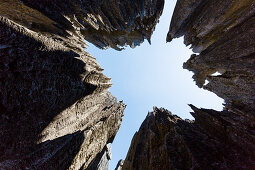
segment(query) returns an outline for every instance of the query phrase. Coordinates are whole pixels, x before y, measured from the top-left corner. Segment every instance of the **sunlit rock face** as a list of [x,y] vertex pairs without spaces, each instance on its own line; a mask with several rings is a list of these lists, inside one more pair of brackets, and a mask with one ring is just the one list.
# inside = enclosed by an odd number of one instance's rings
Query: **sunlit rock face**
[[109,168],[109,161],[111,158],[112,157],[111,152],[111,148],[109,144],[107,145],[106,145],[104,149],[99,153],[98,154],[92,163],[88,166],[87,170],[108,170]]
[[[0,17],[1,22],[0,25],[1,34],[0,43],[1,47],[0,52],[0,96],[1,100],[0,107],[1,112],[0,123],[0,169],[73,169],[86,168],[107,143],[112,141],[121,123],[123,112],[125,105],[121,102],[117,102],[116,98],[108,92],[108,88],[111,86],[110,79],[102,74],[102,70],[94,58],[85,52],[79,51],[55,40],[46,34],[42,34],[39,32],[32,31],[4,17]],[[66,43],[73,43],[66,38]]]
[[[255,23],[255,2],[252,0],[239,1],[235,0],[221,1],[215,1],[209,0],[201,2],[197,0],[194,4],[193,1],[187,1],[178,1],[171,23],[170,30],[168,34],[168,40],[182,36],[184,36],[186,46],[192,44],[193,51],[201,53],[198,55],[192,55],[190,59],[184,64],[184,68],[194,72],[194,76],[193,77],[199,87],[202,87],[215,93],[219,96],[225,99],[226,103],[230,104],[234,102],[255,109],[255,89],[254,78],[255,70],[254,59],[255,31],[254,27]],[[217,71],[223,74],[219,76],[210,76]],[[206,78],[210,83],[205,86],[204,85]],[[182,13],[186,9],[191,12]]]
[[[167,42],[184,35],[184,43],[191,46],[194,52],[200,53],[192,55],[190,59],[184,64],[184,68],[194,72],[194,79],[198,86],[213,92],[224,99],[226,104],[224,110],[220,112],[206,109],[199,109],[192,105],[194,121],[184,120],[172,114],[167,110],[155,108],[153,112],[148,115],[139,130],[134,136],[127,156],[123,165],[123,169],[201,169],[253,169],[255,162],[254,134],[255,130],[255,78],[254,80],[255,68],[254,58],[255,50],[254,46],[255,44],[255,2],[251,0],[240,1],[236,0],[219,1],[209,0],[204,1],[200,0],[178,0],[176,5],[167,39]],[[220,75],[214,75],[212,74],[219,71]],[[210,82],[205,86],[205,80]]]

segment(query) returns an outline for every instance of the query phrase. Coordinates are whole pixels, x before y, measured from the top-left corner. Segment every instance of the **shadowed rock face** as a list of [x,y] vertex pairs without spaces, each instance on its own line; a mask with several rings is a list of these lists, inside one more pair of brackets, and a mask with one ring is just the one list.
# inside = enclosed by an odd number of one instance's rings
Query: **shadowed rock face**
[[[150,42],[151,36],[162,12],[164,4],[164,0],[156,0],[152,1],[148,0],[118,0],[116,1],[108,0],[39,0],[35,1],[31,0],[2,0],[3,2],[1,9],[3,11],[3,15],[13,19],[19,23],[32,30],[40,30],[40,32],[45,32],[52,33],[59,38],[59,36],[77,37],[72,39],[82,46],[84,43],[80,40],[84,37],[88,41],[100,48],[106,48],[111,47],[117,50],[121,50],[123,46],[129,45],[129,46],[134,47],[140,44],[146,39]],[[20,15],[27,15],[25,18],[20,18]],[[18,10],[16,14],[11,11]]]
[[[167,110],[155,108],[153,112],[148,115],[139,130],[134,136],[127,156],[123,165],[123,169],[189,169],[254,169],[255,163],[255,152],[254,143],[255,121],[254,117],[255,109],[255,82],[254,75],[255,71],[254,58],[255,50],[254,46],[255,40],[254,33],[255,29],[255,2],[251,0],[240,1],[236,0],[219,1],[209,0],[178,0],[176,5],[167,39],[169,41],[184,35],[184,43],[191,46],[194,52],[198,52],[200,54],[195,54],[184,64],[184,68],[194,72],[194,79],[198,86],[213,92],[224,99],[226,104],[224,110],[220,112],[206,109],[199,109],[192,105],[194,121],[184,120],[172,114]],[[212,76],[214,72],[220,72],[222,75]],[[205,86],[205,80],[210,82]]]
[[194,115],[195,121],[183,120],[177,116],[162,108],[161,109],[155,108],[153,112],[149,113],[139,130],[134,136],[127,156],[122,169],[129,170],[134,169],[139,170],[148,169],[152,170],[157,169],[208,169],[253,169],[254,165],[255,149],[254,144],[255,140],[254,133],[255,118],[252,116],[248,116],[240,110],[236,109],[232,112],[227,111],[219,112],[213,110],[203,109],[199,109],[191,105],[194,112],[190,114]]

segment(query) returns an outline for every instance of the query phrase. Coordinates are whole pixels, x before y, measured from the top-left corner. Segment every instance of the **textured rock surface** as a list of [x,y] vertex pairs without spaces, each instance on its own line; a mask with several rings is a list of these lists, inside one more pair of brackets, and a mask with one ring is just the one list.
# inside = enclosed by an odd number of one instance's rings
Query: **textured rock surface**
[[154,112],[149,113],[139,130],[134,136],[127,156],[122,169],[126,170],[133,169],[139,170],[148,169],[166,169],[223,169],[253,169],[255,162],[254,158],[255,154],[255,149],[254,144],[255,140],[254,133],[254,125],[255,120],[253,116],[249,117],[237,108],[232,112],[227,111],[219,112],[213,110],[203,109],[199,109],[191,105],[195,121],[183,120],[177,116],[173,115],[168,111],[163,109],[154,108]]
[[[199,3],[199,5],[190,6],[190,1],[178,1],[168,35],[168,40],[184,35],[185,42],[186,46],[192,44],[193,50],[201,53],[198,55],[193,55],[184,65],[185,68],[195,73],[193,77],[199,87],[202,87],[215,93],[219,96],[225,99],[227,104],[234,102],[247,106],[253,109],[255,108],[255,83],[254,76],[255,72],[254,57],[255,50],[254,48],[255,42],[254,37],[255,15],[255,2],[251,0],[240,1],[236,0],[220,1],[218,2],[211,0],[201,2],[197,0],[194,4]],[[189,14],[183,15],[180,11],[185,11],[187,6],[192,9]],[[217,71],[223,74],[219,76],[210,76]],[[210,84],[204,85],[206,78]]]
[[[201,53],[192,55],[190,59],[184,64],[184,68],[194,72],[194,79],[198,86],[211,91],[225,99],[226,105],[223,111],[220,112],[206,109],[199,109],[192,105],[194,121],[187,120],[183,120],[164,109],[154,108],[154,111],[148,115],[139,130],[134,136],[127,156],[123,165],[123,169],[189,169],[254,169],[255,165],[255,150],[254,146],[255,138],[254,134],[255,130],[255,121],[254,117],[255,109],[255,81],[254,76],[255,70],[255,62],[254,58],[255,50],[254,46],[255,40],[254,33],[255,29],[255,2],[251,0],[240,1],[236,0],[219,1],[209,0],[178,0],[176,6],[171,23],[170,30],[168,34],[167,42],[184,35],[184,43],[191,46],[194,52]],[[221,75],[215,76],[211,74],[219,71]],[[210,82],[205,86],[205,80]]]
[[200,52],[204,50],[211,45],[217,41],[227,33],[234,27],[244,22],[249,18],[252,17],[255,11],[254,7],[255,3],[253,0],[242,0],[244,1],[236,0],[229,0],[225,1],[221,0],[220,1],[206,0],[205,1],[199,0],[178,0],[176,6],[171,22],[170,29],[167,38],[170,42],[173,38],[177,38],[184,35],[186,45],[192,45],[193,50],[196,52]]
[[99,153],[98,154],[94,160],[89,166],[87,169],[88,170],[108,170],[109,168],[109,159],[110,161],[112,156],[111,153],[111,148],[109,144],[105,146],[103,150]]
[[72,41],[82,46],[83,44],[81,40],[83,37],[95,45],[101,48],[111,47],[115,49],[120,50],[122,46],[130,45],[132,47],[138,45],[146,39],[150,41],[151,34],[154,30],[163,9],[164,0],[156,0],[152,1],[148,0],[124,0],[120,1],[104,0],[64,0],[66,1],[58,0],[39,0],[35,1],[31,0],[1,0],[0,14],[5,16],[34,31],[40,30],[41,32],[48,33],[53,33],[55,38],[59,41],[66,41],[66,39],[60,38],[63,36],[74,37]]
[[73,48],[65,46],[51,38],[23,27],[6,18],[2,17],[0,25],[1,35],[0,42],[1,46],[0,53],[0,80],[1,113],[0,122],[0,167],[3,169],[23,169],[27,168],[48,169],[78,169],[82,166],[86,168],[94,158],[104,147],[108,143],[112,141],[120,125],[125,106],[122,102],[118,103],[116,100],[107,90],[110,86],[110,79],[104,76],[101,72],[102,70],[93,57],[85,52],[73,52]]
[[[118,50],[127,45],[133,47],[138,45],[146,39],[150,41],[150,37],[162,12],[164,0],[125,0],[121,1],[67,0],[63,1],[57,0],[0,0],[0,108],[1,112],[0,121],[0,169],[103,169],[107,167],[109,156],[106,145],[112,141],[120,125],[125,106],[122,102],[118,102],[107,90],[111,86],[110,79],[102,74],[102,70],[94,58],[84,51],[85,45],[84,38],[101,48],[111,47]],[[255,110],[255,83],[254,79],[255,29],[255,2],[251,0],[240,1],[236,0],[219,1],[209,0],[178,0],[169,31],[167,41],[184,35],[185,45],[192,45],[193,51],[201,54],[193,56],[184,64],[184,68],[194,72],[194,79],[197,85],[213,92],[225,99],[226,106],[223,112],[205,109],[199,109],[191,105],[195,121],[183,120],[164,109],[154,108],[153,112],[149,114],[139,130],[135,135],[128,154],[123,165],[121,161],[116,169],[242,169],[252,169],[255,165],[255,150],[254,146],[255,126],[254,114]],[[218,76],[211,75],[217,71],[223,74]],[[210,83],[204,86],[206,78]]]

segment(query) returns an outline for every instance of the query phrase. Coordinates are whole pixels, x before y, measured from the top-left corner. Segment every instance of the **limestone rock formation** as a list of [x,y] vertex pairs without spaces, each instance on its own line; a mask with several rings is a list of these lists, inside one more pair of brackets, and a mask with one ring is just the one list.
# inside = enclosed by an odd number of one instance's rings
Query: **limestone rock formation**
[[[184,35],[184,43],[191,46],[194,52],[200,53],[192,55],[190,59],[184,64],[184,68],[194,72],[194,79],[199,87],[212,91],[224,99],[226,104],[224,110],[220,112],[206,109],[199,109],[192,105],[194,121],[187,120],[183,120],[164,109],[154,108],[154,111],[148,115],[139,130],[134,136],[127,156],[123,166],[123,170],[163,169],[253,169],[255,164],[255,150],[254,146],[255,140],[255,80],[254,76],[255,70],[255,33],[255,2],[252,0],[247,0],[243,1],[233,0],[216,1],[212,0],[178,0],[175,8],[168,35],[167,42]],[[221,73],[221,75],[215,76],[211,74],[217,72]],[[205,80],[210,82],[206,85]]]
[[191,105],[195,121],[183,120],[164,109],[154,108],[153,112],[149,113],[139,130],[134,136],[127,156],[122,169],[127,170],[133,169],[138,170],[146,169],[151,170],[165,169],[163,170],[176,169],[229,169],[253,169],[255,161],[254,159],[255,153],[255,149],[254,144],[255,140],[254,133],[255,118],[251,116],[249,117],[241,111],[237,109],[233,112],[225,111],[221,112],[205,109],[199,109]]
[[[105,1],[81,0],[0,0],[0,125],[0,169],[85,169],[90,166],[99,169],[107,166],[109,155],[105,154],[106,145],[112,142],[121,123],[125,105],[110,94],[107,89],[111,86],[110,79],[102,74],[102,69],[91,55],[86,52],[84,38],[101,48],[111,47],[117,49],[126,45],[135,46],[142,42],[145,38],[149,40],[163,9],[163,0],[150,1],[146,0]],[[97,160],[102,160],[100,166]]]
[[[192,6],[190,1],[178,1],[168,35],[168,40],[184,35],[184,42],[187,46],[191,44],[194,51],[201,53],[198,55],[192,55],[190,59],[184,64],[184,68],[194,72],[194,76],[193,77],[199,87],[202,87],[215,93],[219,96],[225,99],[226,103],[229,105],[234,102],[252,109],[252,111],[255,107],[255,81],[254,76],[255,72],[254,57],[255,50],[254,49],[255,42],[254,38],[255,12],[255,3],[253,0],[239,1],[230,0],[217,2],[212,0],[201,2],[197,0],[198,5]],[[191,13],[183,15],[180,11],[185,11],[189,6]],[[215,76],[210,75],[218,71],[223,75]],[[204,85],[206,78],[210,84]]]
[[[19,21],[21,24],[34,31],[39,29],[42,31],[53,33],[59,36],[63,35],[68,36],[79,35],[78,37],[83,38],[100,48],[106,48],[111,47],[115,49],[120,50],[122,46],[130,45],[132,48],[142,43],[146,39],[149,41],[163,9],[164,4],[164,0],[156,0],[152,1],[148,0],[124,0],[120,1],[104,0],[64,0],[66,1],[58,0],[39,0],[35,1],[29,0],[2,0],[3,4],[1,4],[5,16]],[[26,18],[21,19],[20,15],[29,14]],[[75,42],[81,44],[80,38]],[[11,11],[18,11],[16,14]]]
[[110,85],[110,79],[104,76],[101,72],[102,70],[93,57],[85,52],[75,52],[70,48],[65,47],[50,38],[31,31],[7,19],[2,17],[0,25],[1,35],[1,47],[0,55],[1,71],[0,94],[1,98],[0,137],[0,167],[3,169],[46,169],[78,169],[82,166],[86,167],[103,148],[108,143],[112,141],[120,125],[125,106],[122,102],[118,103],[117,101],[107,90]]

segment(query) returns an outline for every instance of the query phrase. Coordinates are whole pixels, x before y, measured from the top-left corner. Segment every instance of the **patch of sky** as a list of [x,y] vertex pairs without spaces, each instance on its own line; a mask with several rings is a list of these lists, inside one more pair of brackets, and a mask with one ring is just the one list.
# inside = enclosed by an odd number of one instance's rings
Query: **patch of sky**
[[95,57],[104,70],[104,74],[112,79],[113,86],[110,89],[111,93],[119,100],[123,100],[127,106],[122,124],[118,132],[112,145],[112,152],[113,156],[110,162],[110,170],[114,169],[120,159],[124,159],[128,151],[133,135],[139,128],[149,111],[152,111],[153,106],[163,107],[182,118],[194,119],[189,113],[191,110],[188,104],[192,104],[198,107],[213,109],[218,110],[222,110],[222,106],[223,100],[211,92],[198,88],[192,78],[193,73],[183,69],[182,66],[185,61],[187,61],[193,52],[183,44],[183,38],[175,39],[170,43],[166,43],[166,37],[169,27],[170,21],[176,1],[166,1],[163,14],[152,37],[151,45],[146,41],[134,49],[128,48],[122,51],[118,51],[111,49],[101,50],[90,44],[87,51]]

